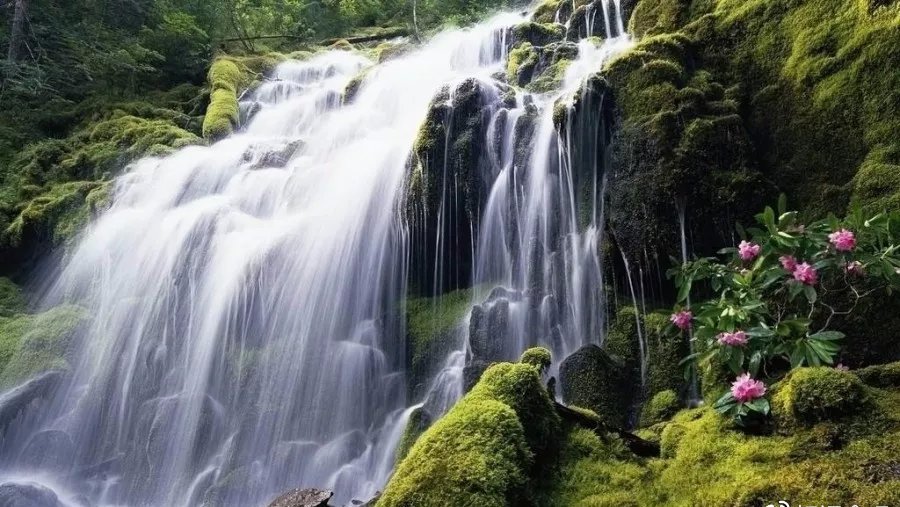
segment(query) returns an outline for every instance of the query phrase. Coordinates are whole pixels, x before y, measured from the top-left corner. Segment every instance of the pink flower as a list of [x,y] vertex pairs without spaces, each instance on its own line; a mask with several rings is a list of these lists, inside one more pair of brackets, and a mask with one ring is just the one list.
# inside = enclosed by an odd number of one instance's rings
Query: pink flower
[[795,257],[789,255],[785,255],[778,258],[783,268],[788,272],[792,274],[797,266],[797,261]]
[[841,363],[838,363],[834,368],[840,371],[849,371],[849,367],[846,366]]
[[744,261],[751,261],[756,258],[759,254],[761,247],[757,244],[745,241],[743,241],[738,245],[739,257]]
[[682,330],[686,330],[691,327],[691,323],[693,316],[692,312],[688,310],[677,312],[670,316],[670,321],[678,328]]
[[743,331],[738,331],[734,332],[725,332],[721,333],[716,337],[719,344],[733,347],[744,346],[748,341],[747,334]]
[[736,381],[732,383],[731,392],[734,398],[738,401],[744,403],[764,396],[767,390],[765,384],[761,381],[752,379],[748,373],[746,373],[737,377]]
[[856,240],[853,232],[845,229],[840,229],[840,230],[832,233],[828,236],[831,243],[837,251],[850,251],[854,249],[856,245]]
[[814,267],[805,262],[796,266],[793,272],[794,279],[806,285],[815,285],[817,282],[818,273]]
[[863,264],[859,261],[853,261],[845,264],[844,268],[847,274],[855,276],[864,276],[865,272]]

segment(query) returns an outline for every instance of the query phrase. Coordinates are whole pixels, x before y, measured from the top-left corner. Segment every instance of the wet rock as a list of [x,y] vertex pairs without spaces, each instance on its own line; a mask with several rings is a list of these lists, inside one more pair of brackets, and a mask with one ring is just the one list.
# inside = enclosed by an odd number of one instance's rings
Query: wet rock
[[289,162],[291,158],[304,144],[302,140],[296,140],[286,144],[280,148],[267,150],[260,157],[255,153],[255,149],[261,148],[257,146],[253,151],[249,151],[244,154],[244,162],[251,162],[250,169],[273,168],[282,168]]
[[0,429],[5,427],[33,402],[46,397],[57,387],[64,373],[60,371],[48,371],[0,395]]
[[334,493],[332,491],[309,488],[307,489],[296,489],[283,494],[270,503],[268,507],[327,507],[328,502]]
[[483,374],[491,364],[492,362],[474,359],[467,363],[463,370],[463,384],[464,392],[470,391],[478,382]]
[[499,360],[503,358],[503,346],[507,341],[509,322],[509,300],[502,298],[495,301],[489,302],[474,306],[471,313],[469,338],[470,342],[470,349],[474,357],[481,360]]
[[75,448],[71,438],[66,432],[59,430],[44,430],[35,434],[30,438],[23,451],[21,458],[22,462],[35,468],[46,468],[58,470],[64,469],[74,462]]
[[560,366],[559,381],[564,402],[569,405],[573,405],[589,409],[598,414],[603,421],[615,427],[624,428],[627,422],[631,406],[633,386],[629,386],[628,377],[623,366],[618,363],[597,345],[586,345],[567,357]]
[[19,483],[10,482],[0,485],[0,507],[64,507],[64,505],[59,499],[57,495],[50,489],[35,483],[27,482]]

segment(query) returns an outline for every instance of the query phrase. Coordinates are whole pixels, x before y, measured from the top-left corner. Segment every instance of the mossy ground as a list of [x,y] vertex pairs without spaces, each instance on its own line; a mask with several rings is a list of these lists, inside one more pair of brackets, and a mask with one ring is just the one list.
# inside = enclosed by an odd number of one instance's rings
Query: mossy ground
[[[896,458],[900,452],[900,393],[866,387],[874,404],[858,411],[850,420],[835,413],[836,420],[821,420],[817,423],[785,434],[749,435],[735,429],[728,420],[708,408],[682,410],[670,422],[657,424],[645,432],[661,436],[663,458],[639,460],[625,452],[614,442],[604,442],[591,432],[577,429],[566,435],[556,482],[547,495],[549,505],[570,506],[655,505],[764,506],[779,500],[830,505],[891,505],[900,499],[900,476],[896,472]],[[867,425],[874,414],[883,419],[884,424]],[[810,375],[809,370],[801,370],[801,375]]]

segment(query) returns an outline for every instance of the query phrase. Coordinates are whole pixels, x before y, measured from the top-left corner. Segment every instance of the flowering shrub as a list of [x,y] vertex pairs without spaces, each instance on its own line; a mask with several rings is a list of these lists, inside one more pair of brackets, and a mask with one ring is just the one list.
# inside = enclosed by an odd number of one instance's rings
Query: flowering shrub
[[[678,289],[677,308],[671,319],[673,332],[690,332],[698,351],[684,359],[690,373],[696,367],[711,368],[716,358],[737,376],[731,390],[714,405],[720,412],[730,414],[741,425],[748,416],[768,415],[769,403],[763,397],[767,388],[757,377],[776,378],[789,367],[833,365],[838,354],[844,334],[830,329],[834,316],[851,314],[861,299],[882,291],[889,293],[900,285],[900,216],[883,214],[867,218],[857,211],[843,220],[833,217],[807,225],[800,223],[796,212],[787,211],[783,195],[777,212],[768,206],[756,219],[760,227],[737,230],[742,239],[737,247],[723,249],[718,253],[725,258],[699,258],[669,271]],[[712,296],[689,309],[687,303],[692,292]],[[840,308],[832,301],[844,301]]]

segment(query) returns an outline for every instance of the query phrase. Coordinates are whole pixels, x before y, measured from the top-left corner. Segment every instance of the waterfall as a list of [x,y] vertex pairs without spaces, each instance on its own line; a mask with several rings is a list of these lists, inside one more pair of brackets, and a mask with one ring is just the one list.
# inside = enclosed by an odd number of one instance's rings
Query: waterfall
[[[208,147],[190,147],[164,158],[148,158],[137,163],[115,183],[113,206],[87,229],[44,301],[45,307],[69,301],[86,307],[94,320],[79,336],[71,373],[54,396],[7,428],[0,449],[0,482],[27,477],[57,491],[61,498],[96,505],[260,505],[286,489],[305,486],[334,488],[338,504],[371,497],[386,482],[409,411],[405,397],[402,303],[405,290],[407,232],[399,212],[411,149],[432,98],[447,84],[471,77],[487,80],[505,64],[505,30],[523,17],[506,13],[474,28],[441,33],[420,50],[377,66],[354,52],[328,51],[303,62],[287,61],[242,101],[242,114],[249,120],[241,132]],[[345,87],[365,69],[370,69],[351,102],[341,100]]]
[[[467,370],[494,360],[513,359],[530,345],[546,345],[559,360],[587,343],[603,343],[607,312],[602,251],[611,118],[602,82],[595,75],[609,58],[630,46],[618,0],[602,0],[585,11],[588,37],[601,16],[606,38],[581,41],[557,91],[542,93],[514,90],[495,76],[505,71],[509,28],[526,18],[504,13],[472,28],[441,33],[423,47],[378,65],[354,52],[328,51],[304,61],[286,61],[241,101],[242,130],[212,145],[188,147],[166,157],[140,160],[115,182],[113,205],[86,230],[41,304],[47,307],[69,302],[85,307],[93,321],[77,334],[71,371],[52,397],[29,409],[5,430],[0,446],[0,482],[28,480],[50,488],[71,505],[262,505],[290,487],[334,488],[336,504],[372,497],[387,481],[408,418],[420,406],[439,416],[462,395]],[[405,297],[413,288],[433,297],[460,287],[475,287],[459,344],[445,357],[421,399],[407,399]],[[450,162],[451,140],[464,127],[483,135],[468,169],[484,189],[473,207],[459,191],[461,174]],[[442,161],[415,160],[417,135],[436,110],[444,135]],[[410,171],[431,171],[438,202],[409,200]],[[460,101],[478,103],[477,125],[457,123]],[[363,73],[362,83],[349,99],[343,91]]]

